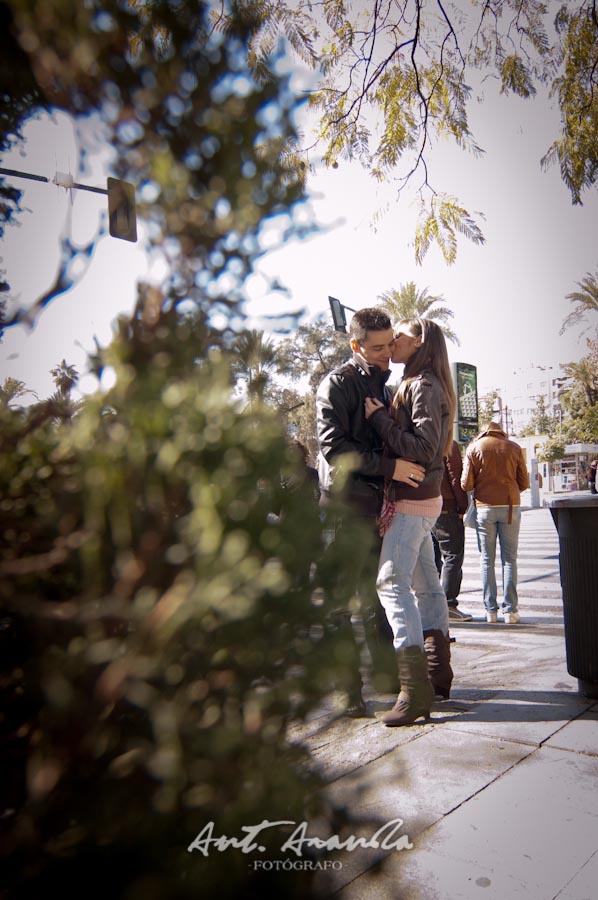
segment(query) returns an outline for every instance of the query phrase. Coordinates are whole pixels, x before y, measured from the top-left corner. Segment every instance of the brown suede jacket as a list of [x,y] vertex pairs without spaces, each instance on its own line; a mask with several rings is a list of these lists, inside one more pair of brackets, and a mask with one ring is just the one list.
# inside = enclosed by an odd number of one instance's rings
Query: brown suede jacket
[[486,505],[512,507],[520,504],[520,492],[528,488],[530,483],[522,448],[508,437],[502,429],[492,427],[481,433],[478,437],[467,449],[461,480],[461,485],[464,491],[474,491],[474,499]]

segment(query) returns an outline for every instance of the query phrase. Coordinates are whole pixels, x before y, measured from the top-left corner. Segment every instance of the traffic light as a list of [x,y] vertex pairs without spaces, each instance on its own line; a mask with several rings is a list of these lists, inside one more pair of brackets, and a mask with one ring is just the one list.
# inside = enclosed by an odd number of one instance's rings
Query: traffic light
[[334,326],[335,330],[346,334],[346,323],[345,308],[343,304],[337,299],[329,296],[329,302],[332,314]]
[[137,242],[135,199],[135,189],[133,185],[125,181],[109,177],[107,181],[109,224],[109,232],[111,236],[133,242]]

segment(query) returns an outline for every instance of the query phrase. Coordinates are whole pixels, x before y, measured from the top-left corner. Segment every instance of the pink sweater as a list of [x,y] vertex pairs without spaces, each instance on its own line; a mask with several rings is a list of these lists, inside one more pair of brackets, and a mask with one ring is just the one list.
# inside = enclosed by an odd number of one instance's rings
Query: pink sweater
[[392,502],[385,498],[379,521],[379,529],[381,536],[388,530],[396,513],[419,516],[437,519],[442,510],[442,497],[440,494],[438,497],[420,500],[410,499],[404,499]]

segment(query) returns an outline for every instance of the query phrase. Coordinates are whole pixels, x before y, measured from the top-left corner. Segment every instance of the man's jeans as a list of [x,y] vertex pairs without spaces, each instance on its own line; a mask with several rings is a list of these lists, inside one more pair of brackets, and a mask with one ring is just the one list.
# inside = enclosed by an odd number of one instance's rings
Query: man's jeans
[[383,539],[377,583],[378,594],[393,632],[394,650],[416,645],[423,648],[423,631],[440,629],[446,635],[449,629],[448,608],[435,563],[431,531],[436,520],[433,518],[397,513]]
[[[344,519],[340,518],[331,522],[325,537],[326,544],[338,543],[339,551],[345,557],[342,569],[336,570],[335,579],[336,596],[326,598],[330,627],[336,632],[344,646],[344,658],[350,673],[349,694],[361,686],[360,663],[360,651],[351,622],[353,605],[351,601],[353,597],[358,600],[365,640],[371,660],[373,681],[384,691],[395,691],[397,682],[397,665],[393,647],[392,633],[375,589],[381,544],[377,520],[362,517],[356,540],[354,530],[343,527]],[[319,564],[323,571],[332,565],[325,548]],[[328,578],[333,579],[329,570]],[[334,558],[338,562],[338,552]]]
[[497,586],[495,572],[496,542],[498,537],[500,547],[502,566],[503,592],[504,597],[502,606],[504,612],[515,612],[518,608],[517,579],[517,555],[521,516],[520,506],[512,506],[512,523],[508,523],[509,507],[494,507],[477,505],[478,532],[481,548],[481,569],[483,588],[483,598],[486,609],[490,611],[497,611]]
[[436,563],[441,579],[442,586],[447,598],[448,604],[456,607],[462,581],[462,570],[464,558],[465,538],[463,519],[456,511],[448,511],[440,514],[432,530],[434,540],[435,556]]

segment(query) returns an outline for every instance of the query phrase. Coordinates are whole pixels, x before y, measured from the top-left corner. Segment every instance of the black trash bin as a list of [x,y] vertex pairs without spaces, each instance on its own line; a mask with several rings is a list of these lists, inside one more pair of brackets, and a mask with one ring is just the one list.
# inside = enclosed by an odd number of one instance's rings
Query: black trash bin
[[576,495],[552,500],[548,504],[559,536],[560,556],[560,576],[562,589],[567,667],[569,674],[578,679],[579,694],[598,699],[598,496]]

